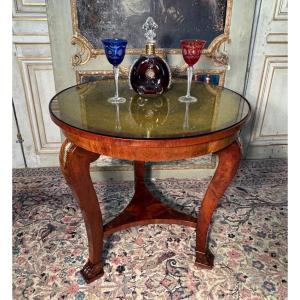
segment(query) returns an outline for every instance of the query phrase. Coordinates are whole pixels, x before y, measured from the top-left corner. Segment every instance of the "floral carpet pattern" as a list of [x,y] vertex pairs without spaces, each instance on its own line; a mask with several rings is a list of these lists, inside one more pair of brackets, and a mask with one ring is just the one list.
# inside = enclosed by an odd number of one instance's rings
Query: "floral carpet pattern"
[[[209,245],[211,250],[215,255],[215,266],[211,271],[194,267],[195,252],[195,230],[184,226],[172,225],[152,225],[136,227],[114,234],[105,240],[104,247],[105,275],[88,286],[78,272],[87,259],[87,243],[85,229],[80,211],[58,168],[18,169],[13,172],[13,287],[14,299],[120,299],[248,299],[252,300],[269,299],[287,299],[287,160],[277,159],[260,161],[256,160],[243,161],[235,178],[223,197],[214,215],[211,228]],[[171,178],[148,183],[151,191],[163,201],[182,211],[195,216],[208,183],[210,179],[177,179]],[[133,194],[133,182],[96,182],[95,186],[99,199],[105,223],[118,214],[126,205]]]

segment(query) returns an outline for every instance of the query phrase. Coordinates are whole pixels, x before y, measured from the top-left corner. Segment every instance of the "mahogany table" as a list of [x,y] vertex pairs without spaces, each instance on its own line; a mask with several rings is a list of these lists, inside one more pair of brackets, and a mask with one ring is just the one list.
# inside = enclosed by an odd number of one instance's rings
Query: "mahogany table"
[[[212,216],[218,202],[236,173],[241,157],[240,145],[237,139],[239,131],[245,123],[250,114],[250,105],[242,96],[230,90],[216,86],[193,82],[192,87],[192,94],[198,98],[197,102],[189,104],[179,102],[178,97],[185,94],[186,82],[182,81],[174,82],[170,90],[161,96],[142,98],[129,89],[126,81],[120,81],[120,94],[128,100],[124,104],[111,104],[106,99],[114,94],[114,85],[112,80],[104,80],[74,86],[64,90],[53,97],[49,106],[51,118],[62,130],[66,138],[60,150],[60,164],[62,172],[75,197],[79,204],[85,224],[88,241],[89,257],[81,272],[86,282],[90,283],[103,275],[103,263],[102,259],[103,239],[114,232],[134,226],[149,224],[179,224],[196,228],[196,266],[212,269],[214,257],[208,247],[208,231]],[[179,212],[162,203],[151,194],[144,183],[145,161],[164,161],[185,159],[215,152],[218,157],[218,166],[201,203],[197,218]],[[90,163],[96,160],[101,155],[134,161],[135,183],[135,193],[129,205],[115,219],[104,225],[98,201],[89,172]]]

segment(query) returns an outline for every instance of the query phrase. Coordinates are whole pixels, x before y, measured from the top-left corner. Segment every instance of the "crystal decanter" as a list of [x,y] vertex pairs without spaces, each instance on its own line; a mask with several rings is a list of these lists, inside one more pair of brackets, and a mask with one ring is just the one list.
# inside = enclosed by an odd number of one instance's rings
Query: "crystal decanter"
[[147,54],[141,56],[141,57],[134,62],[130,70],[129,75],[129,83],[131,88],[141,95],[155,95],[164,93],[168,89],[170,88],[171,82],[171,72],[169,67],[165,60],[155,54],[155,46],[156,42],[155,39],[156,35],[155,30],[159,27],[155,22],[152,17],[148,17],[146,21],[143,25],[143,29],[146,31],[145,36],[147,40],[145,49]]

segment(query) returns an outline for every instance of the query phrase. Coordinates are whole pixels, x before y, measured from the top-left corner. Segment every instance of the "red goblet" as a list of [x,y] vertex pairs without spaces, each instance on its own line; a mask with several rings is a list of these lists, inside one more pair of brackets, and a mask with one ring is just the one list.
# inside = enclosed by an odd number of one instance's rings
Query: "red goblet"
[[206,42],[205,40],[189,39],[187,40],[181,40],[180,42],[182,50],[182,54],[185,62],[188,64],[187,73],[188,80],[187,89],[187,94],[178,98],[179,101],[187,103],[196,102],[197,98],[190,95],[191,85],[193,74],[193,65],[197,63],[200,58],[201,54]]

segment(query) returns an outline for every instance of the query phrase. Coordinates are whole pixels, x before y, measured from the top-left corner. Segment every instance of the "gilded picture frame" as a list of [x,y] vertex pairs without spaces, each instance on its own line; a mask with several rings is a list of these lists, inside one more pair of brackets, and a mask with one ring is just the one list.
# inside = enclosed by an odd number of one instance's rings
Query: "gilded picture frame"
[[[77,0],[70,0],[71,2],[72,27],[73,31],[73,36],[71,42],[74,45],[78,46],[78,51],[73,55],[72,59],[72,63],[73,67],[86,64],[90,59],[95,58],[99,55],[103,55],[105,51],[101,48],[95,48],[92,44],[80,31],[78,22],[77,5]],[[225,20],[224,25],[224,29],[222,33],[214,38],[204,50],[203,54],[213,59],[221,65],[225,65],[228,63],[228,59],[225,54],[219,52],[220,45],[225,42],[229,40],[230,28],[232,12],[232,4],[233,0],[227,0],[226,5]],[[182,49],[176,48],[160,48],[156,50],[158,55],[163,56],[170,54],[180,54]],[[126,51],[127,54],[140,54],[145,50],[142,48],[128,48]]]

